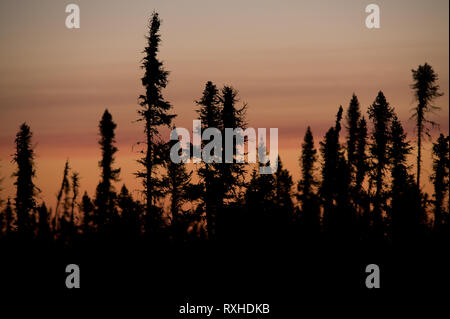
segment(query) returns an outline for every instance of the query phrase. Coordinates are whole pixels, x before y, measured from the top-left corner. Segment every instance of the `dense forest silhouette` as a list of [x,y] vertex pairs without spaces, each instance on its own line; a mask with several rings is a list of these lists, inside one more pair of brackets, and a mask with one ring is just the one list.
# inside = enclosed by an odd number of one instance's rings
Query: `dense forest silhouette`
[[[291,247],[293,252],[324,247],[365,246],[372,247],[438,245],[449,240],[449,137],[442,134],[432,143],[433,169],[431,176],[425,177],[421,171],[423,141],[429,132],[429,112],[436,109],[432,102],[442,94],[437,83],[439,77],[427,62],[412,71],[412,89],[416,102],[413,112],[417,136],[417,145],[408,138],[396,111],[382,91],[378,92],[366,115],[362,113],[357,97],[354,93],[347,108],[339,107],[332,125],[317,145],[312,128],[308,127],[304,136],[298,138],[301,145],[299,163],[300,179],[297,184],[278,158],[278,171],[272,174],[259,174],[257,167],[240,163],[199,163],[192,172],[184,163],[174,164],[168,156],[173,142],[162,139],[161,129],[173,127],[174,112],[171,104],[162,96],[170,75],[158,57],[160,18],[155,12],[150,19],[146,46],[144,50],[142,86],[144,91],[139,100],[137,125],[143,125],[142,151],[138,160],[141,168],[135,175],[142,181],[143,200],[136,200],[125,185],[119,186],[120,168],[116,166],[115,122],[111,113],[106,109],[99,120],[100,174],[95,194],[81,193],[80,177],[68,160],[61,169],[62,179],[55,206],[36,200],[39,190],[35,184],[35,153],[31,128],[23,122],[15,138],[15,197],[2,201],[0,220],[0,245],[7,248],[20,246],[74,248],[87,249],[91,247],[140,247],[144,253],[151,253],[164,245],[179,247],[206,245],[242,247]],[[214,127],[224,132],[225,128],[247,127],[246,105],[240,105],[237,90],[230,86],[218,87],[208,80],[195,105],[203,129]],[[433,194],[426,194],[423,189],[424,179],[428,178],[433,186]],[[414,148],[418,151],[415,167],[406,160]]]

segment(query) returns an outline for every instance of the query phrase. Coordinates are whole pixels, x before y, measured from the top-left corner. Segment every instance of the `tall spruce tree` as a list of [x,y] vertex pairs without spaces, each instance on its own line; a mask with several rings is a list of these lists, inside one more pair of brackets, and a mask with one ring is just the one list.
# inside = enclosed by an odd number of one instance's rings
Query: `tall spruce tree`
[[[230,86],[223,86],[220,97],[219,97],[222,107],[222,140],[223,138],[222,144],[225,148],[225,130],[240,128],[245,130],[247,125],[245,117],[247,105],[245,104],[239,108],[236,105],[239,100],[237,90]],[[225,163],[225,149],[222,153],[222,164],[220,167],[220,179],[222,184],[223,190],[219,199],[219,205],[222,206],[224,205],[223,201],[235,197],[239,197],[240,188],[244,186],[243,176],[244,178],[245,166],[241,163],[235,163],[236,156],[233,155],[233,163]],[[236,138],[235,135],[233,142],[233,154],[235,154],[237,149]]]
[[353,183],[351,188],[352,202],[358,222],[359,231],[362,237],[367,237],[370,224],[370,198],[369,193],[364,186],[367,175],[370,169],[370,162],[366,151],[368,145],[367,136],[368,138],[367,123],[364,116],[359,119],[356,144],[355,163],[354,168],[355,170]]
[[287,169],[284,168],[280,157],[278,157],[278,164],[277,170],[274,174],[274,194],[273,198],[275,207],[275,211],[273,217],[278,227],[277,231],[280,237],[285,237],[292,234],[292,227],[294,220],[294,207],[292,199],[292,188],[294,184],[292,177]]
[[[356,194],[360,194],[362,189],[363,182],[369,169],[368,161],[368,157],[366,153],[367,145],[367,138],[368,134],[367,129],[367,125],[366,121],[363,116],[359,121],[356,142],[355,165],[355,175],[354,186]],[[355,197],[359,197],[358,195]]]
[[62,182],[59,190],[57,194],[57,198],[55,214],[58,214],[61,201],[64,190],[64,189],[68,187],[69,183],[68,175],[69,173],[69,162],[70,161],[66,160],[64,169],[63,174]]
[[422,140],[425,134],[429,134],[427,124],[435,125],[435,123],[427,119],[427,113],[440,108],[433,105],[432,104],[435,99],[443,95],[440,91],[440,87],[436,83],[438,79],[438,76],[429,64],[425,63],[424,65],[419,65],[416,70],[411,70],[414,82],[411,86],[414,91],[415,98],[418,106],[414,107],[412,117],[416,120],[417,140],[417,168],[416,183],[420,190],[420,184],[421,164],[422,160],[421,156],[422,152]]
[[[237,90],[230,86],[224,86],[221,91],[219,98],[221,109],[221,119],[222,125],[221,129],[222,137],[222,161],[218,168],[218,173],[219,191],[217,194],[217,206],[216,223],[215,227],[219,237],[223,234],[227,236],[230,234],[230,230],[233,226],[233,219],[239,218],[235,215],[240,208],[244,200],[245,192],[245,164],[237,162],[236,157],[238,146],[237,141],[242,137],[237,130],[230,144],[226,145],[230,140],[226,138],[226,134],[227,130],[234,130],[238,128],[245,130],[247,124],[245,119],[246,109],[245,103],[242,107],[236,106],[239,100]],[[232,154],[232,162],[227,163],[227,152]],[[247,137],[243,137],[245,143]]]
[[[439,232],[442,230],[442,226],[446,221],[448,225],[449,211],[448,213],[449,206],[448,201],[449,179],[450,158],[449,157],[449,148],[450,136],[445,137],[442,133],[433,145],[432,153],[433,157],[433,173],[431,178],[434,188],[434,227],[435,231]],[[447,205],[445,205],[445,198],[447,198]]]
[[391,136],[391,141],[388,146],[388,155],[390,160],[391,172],[391,201],[390,210],[388,210],[388,216],[390,220],[392,237],[394,240],[407,238],[406,230],[416,228],[419,221],[413,217],[417,214],[417,210],[411,202],[414,201],[415,193],[410,191],[414,189],[413,177],[408,172],[408,168],[407,158],[412,149],[409,143],[406,139],[406,134],[401,124],[396,115],[393,115],[392,119],[390,132]]
[[315,165],[317,161],[317,150],[315,149],[313,135],[309,126],[308,125],[304,138],[300,160],[301,174],[301,178],[297,186],[298,193],[297,198],[300,204],[300,222],[304,232],[308,232],[310,234],[317,234],[320,230],[320,204],[315,189],[319,184],[314,175],[315,169]]
[[62,207],[62,211],[60,215],[58,220],[60,228],[59,238],[63,243],[68,244],[70,240],[72,235],[73,227],[71,218],[71,214],[72,198],[70,193],[71,189],[70,179],[69,172],[70,168],[67,160],[64,172],[62,193],[63,193]]
[[390,141],[390,126],[393,115],[393,109],[387,101],[382,91],[379,92],[375,100],[368,110],[369,117],[373,123],[373,131],[371,135],[371,142],[369,149],[372,165],[371,179],[375,182],[374,206],[372,216],[374,234],[379,238],[384,234],[382,215],[382,211],[386,197],[383,191],[384,187],[384,182],[385,172],[389,163],[388,149],[388,145]]
[[72,193],[71,202],[71,206],[67,231],[69,239],[71,240],[77,235],[78,219],[75,215],[75,206],[77,205],[77,201],[79,192],[79,175],[77,172],[73,172],[71,176],[71,187]]
[[114,122],[110,113],[106,109],[99,124],[100,136],[99,145],[101,146],[102,158],[99,164],[101,171],[101,179],[97,187],[96,192],[95,204],[97,208],[98,226],[100,228],[104,225],[109,224],[115,212],[114,208],[115,204],[114,200],[116,196],[114,191],[113,182],[118,181],[119,177],[120,169],[112,168],[115,160],[115,153],[117,152],[117,148],[115,145],[115,133],[114,131],[117,126]]
[[[220,181],[220,173],[221,163],[201,163],[198,169],[198,173],[203,187],[202,196],[206,218],[206,227],[209,238],[213,238],[215,230],[216,217],[218,206],[219,196],[222,192],[222,184]],[[221,115],[222,113],[219,101],[219,93],[217,87],[209,80],[205,85],[205,86],[202,96],[196,103],[199,107],[197,111],[202,125],[202,132],[208,128],[216,128],[220,130],[223,128]],[[206,143],[202,141],[203,145]]]
[[346,117],[347,127],[347,157],[349,168],[352,173],[352,181],[353,179],[353,172],[356,170],[357,146],[358,137],[360,120],[361,115],[359,102],[355,94],[353,94],[347,112]]
[[301,175],[301,179],[298,184],[298,191],[302,193],[301,197],[306,198],[310,196],[313,191],[313,187],[317,185],[317,182],[314,175],[314,167],[317,160],[317,150],[315,149],[313,135],[309,126],[308,125],[304,138],[302,145],[302,151],[300,159]]
[[[246,215],[243,219],[243,223],[246,227],[246,233],[249,239],[258,241],[262,240],[266,240],[270,241],[278,239],[278,233],[276,230],[280,227],[276,227],[275,222],[279,216],[277,215],[276,194],[275,190],[276,186],[275,174],[260,174],[260,168],[270,166],[270,161],[264,164],[258,161],[258,163],[252,171],[250,179],[246,189],[245,197]],[[258,155],[267,154],[266,147],[260,140],[258,147]]]
[[278,168],[274,175],[275,192],[274,195],[275,204],[279,207],[279,209],[283,211],[291,217],[293,212],[292,191],[293,184],[293,180],[288,170],[284,168],[280,157],[278,157]]
[[337,155],[335,141],[335,128],[331,127],[327,132],[323,141],[320,142],[320,150],[322,157],[321,178],[320,193],[323,205],[323,224],[324,230],[328,231],[330,227],[330,214],[332,214],[333,206],[335,183],[336,185],[336,169],[337,161],[336,159]]
[[[62,226],[62,224],[69,214],[69,207],[70,203],[69,194],[70,191],[69,172],[70,169],[68,160],[66,160],[63,173],[63,176],[60,188],[57,195],[57,200],[54,218],[53,219],[53,230],[56,231]],[[63,211],[61,214],[60,210],[61,200],[63,200]],[[64,199],[63,197],[64,194]]]
[[203,130],[209,127],[221,129],[222,128],[221,109],[219,103],[219,93],[217,88],[215,84],[209,81],[205,85],[204,90],[200,99],[195,102],[200,107],[197,112],[202,123],[202,130]]
[[170,206],[169,206],[171,218],[171,226],[173,239],[176,241],[180,241],[184,239],[191,221],[192,214],[189,213],[189,209],[182,207],[189,202],[191,203],[200,197],[200,192],[203,188],[202,185],[196,185],[192,184],[192,172],[187,171],[186,165],[183,163],[173,163],[170,159],[167,163],[167,170],[166,174],[163,178],[164,195],[170,197]]
[[15,140],[16,151],[13,156],[13,160],[17,165],[17,169],[14,174],[16,180],[14,184],[16,187],[16,192],[15,203],[17,218],[17,230],[23,234],[32,234],[35,220],[36,204],[35,197],[37,190],[33,180],[35,176],[34,159],[34,151],[31,143],[32,133],[29,126],[24,122],[20,127]]
[[72,223],[75,223],[75,210],[76,202],[78,198],[79,190],[79,173],[75,172],[73,172],[71,177],[72,185],[72,192],[71,211],[71,217]]
[[143,180],[144,191],[146,203],[147,225],[147,230],[151,231],[151,220],[155,218],[157,220],[159,216],[154,216],[157,212],[155,208],[155,202],[159,195],[159,188],[160,182],[156,175],[157,166],[158,168],[163,162],[158,158],[160,154],[159,150],[161,147],[159,130],[161,126],[165,126],[170,127],[172,120],[176,115],[168,114],[172,107],[169,102],[163,98],[162,91],[167,85],[168,71],[164,70],[163,63],[159,60],[157,56],[159,49],[160,40],[159,30],[161,22],[157,12],[154,11],[150,19],[148,41],[144,51],[145,55],[143,59],[142,68],[146,71],[141,80],[145,90],[145,94],[139,96],[140,101],[139,120],[144,122],[145,141],[146,149],[143,151],[144,155],[138,162],[142,165],[143,169],[137,172],[137,177]]
[[343,156],[342,150],[339,141],[339,136],[341,128],[341,122],[343,110],[341,105],[336,116],[335,126],[330,128],[327,132],[323,141],[320,142],[320,150],[322,157],[322,165],[321,169],[322,179],[320,187],[320,193],[323,203],[323,222],[325,231],[336,234],[337,232],[341,231],[339,225],[343,222],[338,211],[337,200],[340,197],[342,177],[341,172],[339,172],[340,166],[342,166]]

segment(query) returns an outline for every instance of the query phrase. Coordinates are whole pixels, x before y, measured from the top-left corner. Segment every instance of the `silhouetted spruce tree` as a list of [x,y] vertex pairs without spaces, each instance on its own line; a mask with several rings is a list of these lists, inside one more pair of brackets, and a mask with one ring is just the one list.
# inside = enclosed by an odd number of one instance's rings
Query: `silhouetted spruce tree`
[[352,182],[354,179],[353,174],[356,170],[357,146],[358,137],[360,120],[361,115],[359,102],[355,94],[353,94],[347,112],[346,117],[347,127],[347,158],[350,170],[352,174]]
[[[214,238],[216,216],[218,207],[219,195],[222,191],[222,184],[219,177],[221,163],[206,163],[204,162],[199,165],[198,172],[203,187],[202,198],[205,208],[207,233],[210,239]],[[219,102],[219,96],[217,87],[210,81],[208,81],[205,86],[202,96],[196,103],[199,107],[197,111],[202,125],[202,132],[208,128],[216,128],[222,131],[222,120],[221,116],[222,112]],[[206,143],[202,140],[203,146]]]
[[5,211],[2,209],[0,212],[0,238],[4,236],[5,222]]
[[197,187],[197,185],[192,184],[192,172],[188,172],[184,163],[173,163],[170,159],[167,163],[167,170],[166,174],[163,178],[163,182],[164,194],[170,198],[170,206],[169,206],[171,218],[171,226],[172,236],[175,241],[182,241],[186,236],[188,228],[193,221],[192,219],[193,215],[183,207],[186,203],[195,201],[200,195],[201,186]]
[[354,183],[352,189],[353,204],[356,211],[356,216],[359,221],[359,225],[360,235],[363,237],[367,237],[370,228],[370,197],[363,185],[370,168],[368,156],[366,152],[368,143],[367,139],[368,135],[366,121],[364,116],[359,120],[356,144]]
[[252,171],[250,176],[250,180],[247,186],[246,193],[246,200],[248,208],[249,208],[259,201],[258,200],[257,195],[259,195],[258,180],[259,174],[257,168],[254,168]]
[[[0,238],[4,236],[5,236],[6,220],[6,210],[3,210],[2,207],[4,201],[1,197],[0,199]],[[0,193],[3,189],[1,186],[2,181],[3,183],[3,178],[0,177]]]
[[75,210],[76,202],[78,198],[79,190],[79,175],[77,172],[73,172],[71,177],[72,183],[72,192],[71,211],[71,218],[72,224],[75,224]]
[[349,166],[342,149],[341,150],[338,155],[336,173],[337,171],[336,182],[337,180],[336,191],[336,218],[335,222],[336,228],[339,232],[339,236],[343,239],[350,240],[355,234],[356,219],[354,207],[351,205],[350,194],[350,190],[351,176]]
[[70,240],[72,234],[71,215],[71,198],[70,194],[71,188],[69,177],[69,170],[70,172],[69,162],[67,161],[65,166],[63,179],[62,186],[63,186],[62,191],[63,198],[62,203],[62,211],[59,215],[59,223],[60,229],[59,238],[63,243],[68,244]]
[[75,206],[77,205],[77,201],[79,192],[79,175],[77,172],[73,172],[71,176],[71,185],[72,193],[71,204],[71,208],[67,232],[68,232],[68,236],[72,241],[74,237],[75,237],[77,233],[77,229],[78,225],[77,226],[78,219],[76,219],[75,214]]
[[[260,174],[257,169],[252,170],[251,178],[246,189],[245,198],[247,208],[244,223],[246,227],[242,229],[252,240],[269,242],[282,241],[290,238],[292,234],[292,228],[294,220],[294,209],[292,201],[292,188],[293,184],[292,177],[286,169],[284,169],[280,158],[278,158],[278,166],[277,171],[271,174]],[[258,167],[270,166],[270,162],[264,164],[259,162]],[[265,146],[259,144],[259,150],[265,152]]]
[[275,183],[275,190],[274,199],[277,206],[291,213],[292,213],[293,209],[292,194],[292,190],[293,182],[292,177],[287,169],[284,169],[280,157],[278,157],[278,170],[274,173]]
[[141,233],[141,218],[142,212],[141,205],[133,200],[133,198],[129,191],[125,185],[123,185],[119,194],[117,198],[117,204],[120,210],[121,218],[122,232],[121,232],[123,236],[126,241],[132,241],[136,240],[140,237]]
[[[258,243],[262,241],[267,242],[272,242],[279,239],[277,229],[279,227],[274,227],[277,216],[276,193],[275,191],[276,187],[275,174],[260,174],[261,168],[270,166],[270,160],[266,163],[261,163],[258,159],[256,166],[252,171],[245,193],[245,215],[238,219],[242,222],[244,235],[250,240]],[[266,147],[260,139],[258,146],[258,151],[257,156],[260,157],[267,153]]]
[[[3,187],[2,189],[1,185],[3,181],[3,177],[0,176],[0,195],[3,190]],[[0,196],[0,209],[2,205],[3,205],[4,201]]]
[[[256,167],[252,172],[250,180],[247,187],[245,197],[247,212],[246,216],[241,221],[245,227],[245,232],[249,239],[257,242],[262,240],[271,241],[277,239],[274,226],[273,214],[276,209],[274,198],[274,189],[275,187],[274,174],[260,174]],[[265,164],[259,163],[258,166],[268,166],[269,163]]]
[[0,208],[0,239],[4,236],[5,232],[6,222],[5,214],[5,210]]
[[360,197],[362,188],[363,183],[369,169],[368,157],[366,153],[367,145],[367,135],[368,137],[367,129],[367,125],[366,121],[364,117],[359,120],[356,141],[356,151],[354,161],[355,174],[354,187],[357,195],[354,197],[356,198]]
[[362,189],[361,187],[367,170],[364,167],[366,162],[365,155],[366,140],[367,135],[366,122],[361,117],[360,104],[355,94],[353,94],[347,110],[346,118],[347,140],[347,160],[350,184],[350,199],[352,208],[359,218],[360,217],[361,207],[361,198],[365,195],[361,193]]
[[[240,128],[246,130],[246,123],[245,118],[246,104],[239,108],[237,107],[238,97],[238,93],[232,86],[224,86],[219,96],[219,100],[221,105],[222,139],[222,161],[219,166],[218,173],[218,177],[219,186],[217,196],[217,210],[215,230],[213,237],[227,236],[231,234],[231,230],[235,223],[237,212],[241,209],[244,196],[244,190],[245,182],[244,178],[245,170],[245,163],[237,163],[236,159],[237,141],[237,136],[233,136],[232,145],[226,145],[226,130]],[[231,147],[232,157],[233,163],[226,163],[226,151],[230,151]]]
[[161,40],[159,35],[160,21],[158,13],[154,12],[150,19],[148,42],[147,46],[144,51],[145,55],[142,66],[145,71],[145,73],[141,80],[145,90],[145,94],[139,96],[141,108],[138,111],[140,121],[144,121],[145,125],[145,140],[146,148],[143,152],[144,156],[138,161],[144,168],[137,173],[137,177],[143,179],[144,192],[146,199],[147,231],[151,231],[156,225],[152,226],[151,224],[159,220],[160,216],[156,216],[155,201],[160,195],[159,190],[160,182],[156,175],[157,166],[161,166],[162,162],[159,158],[160,152],[157,150],[162,147],[159,142],[159,130],[161,126],[165,126],[170,127],[172,119],[176,116],[168,113],[171,108],[170,103],[163,98],[162,91],[167,85],[168,72],[164,70],[162,62],[158,60],[157,55],[159,48],[159,44]]
[[17,217],[17,230],[23,234],[32,235],[36,218],[35,213],[36,207],[35,196],[37,189],[34,184],[33,179],[35,177],[34,158],[34,152],[31,143],[32,133],[29,126],[24,122],[20,127],[20,129],[16,136],[15,142],[16,150],[13,160],[17,165],[17,169],[14,174],[16,178],[15,184],[16,190],[15,204]]
[[440,87],[436,83],[438,76],[429,64],[425,63],[424,65],[419,65],[416,70],[411,70],[414,82],[411,86],[413,90],[418,104],[413,110],[414,112],[412,116],[416,120],[417,140],[417,170],[416,183],[420,190],[421,157],[422,147],[422,139],[424,134],[429,134],[428,131],[427,124],[435,125],[436,124],[426,118],[426,113],[439,108],[432,105],[433,101],[444,94],[439,91]]
[[335,126],[330,128],[327,132],[323,141],[320,142],[320,151],[322,155],[322,166],[321,170],[322,176],[322,181],[320,187],[320,192],[323,202],[323,222],[324,230],[333,235],[340,235],[345,231],[340,227],[346,222],[342,215],[341,205],[343,205],[343,197],[348,195],[343,194],[348,191],[348,182],[346,176],[348,172],[343,152],[339,142],[339,136],[341,128],[341,122],[343,110],[341,105],[337,114]]
[[340,105],[338,112],[336,116],[335,127],[335,133],[336,131],[335,138],[337,143],[339,143],[339,136],[341,129],[341,124],[343,113],[343,107]]
[[[245,117],[246,113],[246,104],[239,108],[236,105],[238,101],[238,93],[232,86],[224,86],[222,90],[219,98],[222,105],[222,123],[223,127],[222,136],[223,140],[222,145],[225,149],[225,129],[229,128],[233,129],[238,128],[245,130],[247,125]],[[220,179],[223,186],[223,193],[220,195],[224,197],[219,199],[219,206],[223,208],[223,201],[233,198],[237,198],[240,196],[239,192],[240,188],[244,186],[244,182],[243,178],[245,170],[244,164],[235,162],[236,156],[233,156],[234,163],[225,163],[225,150],[222,153],[222,163],[220,171]],[[236,154],[236,137],[234,137],[233,146],[233,154]]]
[[305,237],[310,237],[316,235],[320,232],[320,204],[318,196],[315,189],[319,185],[314,175],[315,169],[315,165],[317,161],[317,150],[315,149],[313,135],[309,126],[308,125],[304,138],[300,160],[301,174],[301,178],[297,186],[298,193],[297,196],[300,206],[300,215],[301,233],[307,233]]
[[335,128],[331,127],[327,132],[323,141],[320,142],[320,151],[322,155],[322,163],[321,172],[322,178],[320,188],[320,193],[323,203],[323,224],[325,230],[328,230],[329,226],[329,216],[331,213],[333,206],[334,192],[336,181],[337,153],[335,141]]
[[384,180],[386,168],[389,163],[388,148],[388,144],[390,141],[390,125],[393,114],[393,109],[387,101],[382,91],[379,92],[373,104],[369,107],[368,111],[369,117],[373,123],[373,131],[371,137],[372,141],[369,147],[370,156],[372,163],[371,179],[375,182],[374,209],[373,207],[372,218],[374,235],[379,239],[384,233],[382,216],[382,212],[386,199],[385,192],[383,192],[384,186]]
[[12,232],[16,230],[16,220],[14,212],[12,207],[11,200],[8,198],[4,213],[5,226],[4,230],[5,234],[6,237],[10,236]]
[[391,136],[391,142],[388,146],[388,155],[390,159],[391,169],[391,206],[388,210],[388,216],[391,222],[391,231],[393,240],[403,240],[409,238],[407,232],[417,227],[420,221],[415,218],[417,213],[417,207],[412,205],[415,200],[416,194],[414,191],[415,187],[412,176],[408,172],[407,156],[410,154],[412,148],[406,138],[406,134],[397,116],[393,115],[390,132]]
[[[55,215],[53,221],[53,228],[54,232],[58,231],[63,232],[63,228],[66,228],[67,220],[69,216],[69,211],[70,201],[69,194],[70,190],[69,173],[70,168],[68,159],[67,161],[66,159],[61,186],[57,195],[57,202],[55,211]],[[64,211],[60,212],[60,208],[61,200],[63,200],[63,210]]]
[[62,182],[59,190],[57,196],[57,200],[54,219],[53,220],[53,230],[56,231],[59,226],[59,222],[60,216],[59,209],[62,197],[62,196],[65,191],[69,186],[69,181],[68,177],[69,171],[69,164],[68,160],[66,160],[64,169],[63,174]]
[[215,84],[209,81],[205,85],[205,87],[201,98],[195,102],[201,107],[197,111],[197,112],[202,123],[202,130],[210,127],[214,127],[220,129],[222,126],[221,114],[222,112],[219,103],[219,99],[218,90]]
[[260,209],[264,208],[263,203],[263,194],[260,193],[259,188],[259,174],[257,168],[253,168],[250,174],[250,179],[247,185],[245,196],[245,209],[246,207],[245,215],[242,216],[241,222],[242,226],[246,229],[247,238],[257,237],[258,226],[258,222],[261,222],[261,214],[257,215],[256,213]]
[[38,207],[39,220],[38,225],[38,236],[39,240],[43,241],[47,241],[50,240],[50,233],[51,235],[50,226],[50,215],[45,203],[41,203],[43,204]]
[[[449,136],[445,137],[442,133],[433,145],[432,153],[433,155],[433,173],[431,178],[434,188],[434,230],[441,233],[443,224],[446,223],[448,228],[449,216],[449,205],[448,200],[450,159],[449,156],[449,144],[450,140]],[[444,199],[447,198],[447,205],[445,205]]]
[[82,198],[81,205],[81,209],[83,216],[83,221],[82,225],[83,233],[85,237],[90,235],[89,234],[96,230],[96,226],[97,226],[95,219],[94,212],[94,204],[93,204],[91,199],[88,195],[86,191]]
[[113,122],[111,114],[106,110],[105,110],[99,125],[100,135],[99,145],[101,146],[102,158],[99,164],[101,171],[101,179],[97,187],[95,200],[97,220],[97,227],[100,231],[104,226],[109,225],[114,217],[115,211],[115,199],[116,195],[112,183],[118,180],[120,169],[112,168],[115,160],[114,156],[118,149],[115,146],[115,135],[114,131],[117,125]]
[[278,157],[278,165],[277,170],[274,174],[274,195],[273,197],[275,208],[273,219],[276,223],[277,229],[280,239],[286,238],[286,236],[292,236],[294,219],[294,206],[292,200],[292,194],[293,180],[288,170],[283,168],[283,165],[280,157]]

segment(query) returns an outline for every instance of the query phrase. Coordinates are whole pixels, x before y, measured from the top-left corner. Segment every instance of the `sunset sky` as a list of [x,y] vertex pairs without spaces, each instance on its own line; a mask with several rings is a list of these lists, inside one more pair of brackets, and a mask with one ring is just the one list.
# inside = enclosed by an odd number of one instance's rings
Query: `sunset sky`
[[[442,108],[432,119],[440,123],[440,128],[432,131],[433,135],[449,131],[449,0],[413,1],[297,1],[102,1],[98,0],[46,1],[1,0],[0,7],[0,176],[4,178],[0,198],[14,195],[12,174],[15,168],[11,162],[15,135],[21,123],[28,122],[34,134],[37,172],[36,184],[41,190],[39,197],[54,207],[56,193],[60,185],[65,160],[69,158],[71,167],[81,175],[81,189],[93,195],[99,176],[98,122],[105,108],[110,110],[118,127],[116,131],[118,151],[116,165],[122,169],[120,185],[124,182],[133,192],[141,188],[132,173],[137,170],[136,142],[143,140],[143,123],[136,123],[139,94],[144,92],[140,82],[143,72],[140,67],[149,17],[153,10],[158,11],[163,21],[161,28],[162,42],[160,57],[170,72],[169,84],[163,95],[173,104],[177,127],[191,128],[197,107],[194,101],[200,97],[206,81],[211,80],[219,86],[230,84],[239,90],[241,103],[248,103],[247,118],[251,127],[278,127],[281,159],[297,181],[299,176],[298,159],[302,140],[307,126],[311,126],[317,143],[333,123],[340,103],[346,108],[353,92],[357,95],[364,113],[381,89],[409,132],[409,138],[414,141],[413,121],[409,119],[414,102],[411,88],[411,69],[428,61],[439,75],[439,83],[445,95],[434,103]],[[365,25],[365,7],[371,3],[379,4],[381,11],[381,29],[367,29]],[[81,13],[81,29],[67,29],[65,8],[68,3],[78,3]],[[423,180],[427,180],[430,173],[430,143],[425,144]]]

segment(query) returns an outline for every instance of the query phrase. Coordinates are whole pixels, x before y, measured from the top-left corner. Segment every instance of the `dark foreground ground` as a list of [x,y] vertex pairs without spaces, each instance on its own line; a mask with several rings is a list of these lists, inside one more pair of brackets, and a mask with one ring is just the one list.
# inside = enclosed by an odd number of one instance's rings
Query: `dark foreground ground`
[[[34,243],[28,244],[2,245],[0,271],[1,311],[12,310],[16,313],[24,310],[59,315],[75,313],[105,317],[121,314],[126,318],[209,318],[205,315],[179,315],[179,308],[187,303],[194,305],[214,305],[215,309],[222,309],[224,303],[255,304],[270,304],[269,314],[227,314],[217,311],[210,318],[315,318],[306,313],[329,317],[340,314],[363,317],[369,314],[380,314],[395,311],[403,315],[420,307],[434,311],[441,308],[449,314],[450,294],[448,245],[420,245],[413,247],[378,246],[362,245],[350,247],[331,243],[312,246],[294,247],[266,244],[254,245],[207,243],[182,247],[171,245],[117,244],[113,245],[82,243],[75,248],[44,246]],[[368,264],[377,264],[380,268],[381,289],[368,289],[365,284],[366,274],[365,269]],[[65,283],[67,274],[64,270],[68,264],[77,264],[80,268],[80,289],[67,289]]]

